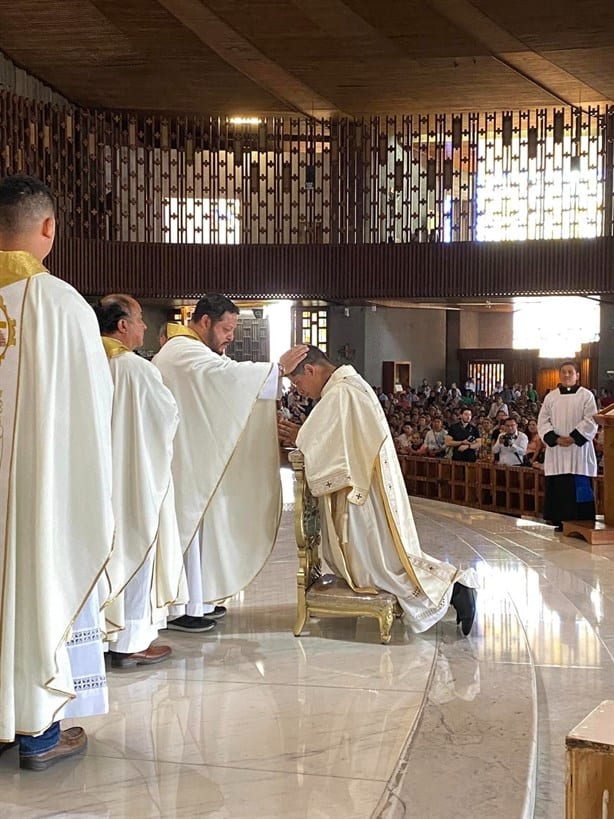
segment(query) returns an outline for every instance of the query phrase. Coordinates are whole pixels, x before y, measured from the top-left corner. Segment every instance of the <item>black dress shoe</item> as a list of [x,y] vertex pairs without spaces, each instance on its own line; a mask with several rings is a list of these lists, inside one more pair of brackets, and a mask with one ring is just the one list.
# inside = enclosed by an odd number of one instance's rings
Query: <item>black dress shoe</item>
[[217,620],[221,619],[225,617],[227,612],[227,608],[222,605],[216,605],[213,612],[208,612],[205,616],[206,618],[211,619]]
[[475,589],[465,586],[455,581],[451,601],[457,613],[457,624],[460,624],[463,635],[467,636],[470,632],[475,618],[476,608],[475,602],[476,598],[476,593]]
[[191,633],[200,633],[213,630],[216,626],[216,622],[208,617],[184,615],[176,619],[167,621],[167,628],[171,630],[176,630]]

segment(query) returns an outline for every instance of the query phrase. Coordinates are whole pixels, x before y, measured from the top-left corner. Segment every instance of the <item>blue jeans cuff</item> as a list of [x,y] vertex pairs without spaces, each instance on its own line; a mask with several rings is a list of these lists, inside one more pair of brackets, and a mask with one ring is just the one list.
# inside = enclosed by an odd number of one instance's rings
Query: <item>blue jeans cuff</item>
[[18,735],[21,756],[32,756],[44,753],[51,750],[58,744],[60,737],[60,721],[53,723],[48,729],[38,736]]

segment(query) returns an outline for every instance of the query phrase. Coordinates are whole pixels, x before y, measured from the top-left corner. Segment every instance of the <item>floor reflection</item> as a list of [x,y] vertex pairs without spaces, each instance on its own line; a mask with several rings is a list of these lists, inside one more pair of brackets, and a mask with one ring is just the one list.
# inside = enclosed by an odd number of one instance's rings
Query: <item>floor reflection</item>
[[[300,639],[294,638],[296,560],[291,512],[286,510],[273,557],[253,584],[229,603],[229,615],[213,634],[196,636],[167,631],[162,637],[174,647],[172,660],[154,669],[110,672],[111,713],[87,723],[91,746],[86,758],[39,775],[18,771],[14,750],[0,759],[0,817],[180,817],[358,819],[400,816],[514,819],[532,815],[545,819],[559,819],[564,813],[564,737],[610,690],[614,644],[614,565],[607,555],[593,553],[545,526],[417,499],[413,504],[420,535],[427,551],[461,566],[474,566],[481,580],[476,627],[468,640],[459,635],[452,612],[432,631],[417,637],[395,622],[391,643],[382,647],[374,620],[346,618],[311,620]],[[284,504],[291,504],[292,474],[284,469]]]

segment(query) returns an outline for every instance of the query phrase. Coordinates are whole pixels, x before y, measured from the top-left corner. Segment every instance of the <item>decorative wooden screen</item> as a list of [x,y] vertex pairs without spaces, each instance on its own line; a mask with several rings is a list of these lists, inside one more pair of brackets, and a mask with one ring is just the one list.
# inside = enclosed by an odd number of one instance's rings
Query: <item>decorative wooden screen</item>
[[270,347],[269,324],[268,318],[258,318],[241,315],[238,321],[234,341],[226,348],[226,354],[237,361],[269,362],[270,358],[269,351]]
[[25,171],[46,179],[58,196],[63,236],[85,239],[190,244],[367,244],[482,240],[575,238],[612,235],[612,109],[566,108],[523,112],[393,116],[323,121],[301,118],[264,118],[257,124],[236,125],[222,118],[146,116],[127,112],[100,111],[24,100],[5,90],[0,93],[0,175]]

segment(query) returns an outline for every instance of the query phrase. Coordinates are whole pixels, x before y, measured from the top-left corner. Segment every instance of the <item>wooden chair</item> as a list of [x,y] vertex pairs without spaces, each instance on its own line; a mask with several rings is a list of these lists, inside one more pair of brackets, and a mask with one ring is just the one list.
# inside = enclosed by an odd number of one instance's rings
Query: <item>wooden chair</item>
[[295,636],[300,636],[309,617],[355,617],[364,616],[376,618],[379,623],[381,642],[387,644],[391,637],[391,628],[395,617],[403,616],[395,594],[381,591],[375,594],[355,593],[344,580],[332,574],[322,574],[319,546],[321,541],[318,502],[310,493],[304,474],[304,456],[299,450],[293,450],[288,457],[295,474],[295,507],[294,516],[299,565],[297,573],[297,619],[294,631]]

